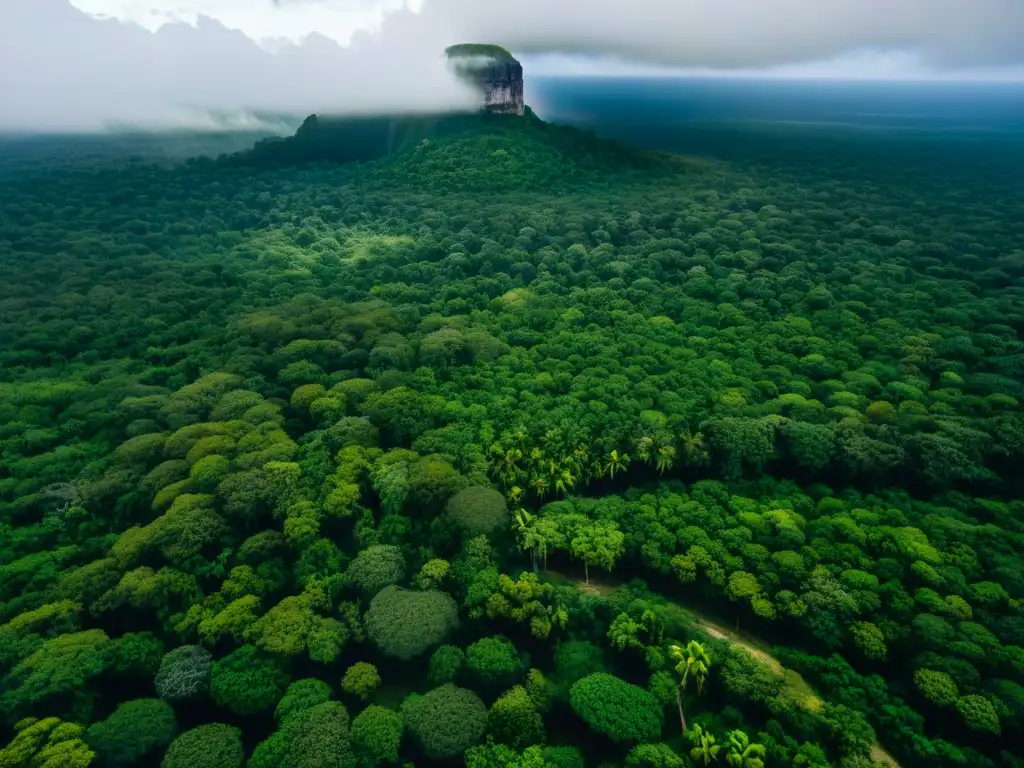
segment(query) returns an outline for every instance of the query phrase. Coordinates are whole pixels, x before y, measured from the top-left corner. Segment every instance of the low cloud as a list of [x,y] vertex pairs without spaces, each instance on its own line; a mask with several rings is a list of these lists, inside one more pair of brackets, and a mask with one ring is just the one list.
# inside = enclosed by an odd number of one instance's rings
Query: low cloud
[[929,66],[954,68],[1024,63],[1024,3],[1020,0],[640,0],[596,2],[592,0],[517,0],[513,2],[482,2],[478,0],[425,0],[419,16],[423,34],[500,43],[522,53],[580,53],[616,56],[643,63],[685,67],[757,68],[828,59],[862,49],[899,50],[913,53]]
[[151,32],[133,24],[93,18],[72,7],[66,0],[4,0],[0,31],[0,131],[93,131],[114,128],[199,128],[274,127],[256,115],[277,114],[402,112],[471,108],[475,104],[473,93],[449,73],[442,51],[428,42],[405,38],[385,40],[362,36],[345,48],[324,36],[312,35],[301,44],[284,45],[272,54],[241,33],[203,16],[193,25],[174,22]]
[[[0,0],[0,130],[96,130],[108,127],[203,127],[259,123],[259,114],[357,113],[471,108],[475,96],[448,71],[441,51],[459,41],[499,43],[530,60],[551,62],[582,55],[627,69],[658,67],[710,71],[798,74],[807,62],[828,77],[830,60],[843,62],[841,73],[900,77],[901,68],[915,76],[979,72],[998,78],[1000,72],[1024,71],[1024,0],[553,0],[173,0],[74,0],[83,7],[140,19],[185,18],[196,23],[168,23],[155,31],[121,21],[90,17],[64,0]],[[371,17],[380,23],[352,35],[352,29]],[[195,15],[200,6],[218,14],[222,21]],[[289,41],[268,45],[268,30]]]

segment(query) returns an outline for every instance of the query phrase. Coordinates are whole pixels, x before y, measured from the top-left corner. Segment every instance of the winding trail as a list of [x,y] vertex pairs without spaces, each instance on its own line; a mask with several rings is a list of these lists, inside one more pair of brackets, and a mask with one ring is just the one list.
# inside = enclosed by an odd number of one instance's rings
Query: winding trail
[[[684,623],[695,627],[714,639],[726,641],[734,646],[742,649],[760,661],[767,664],[775,672],[784,678],[786,692],[803,707],[813,712],[819,712],[823,708],[824,702],[798,672],[783,666],[770,652],[770,645],[761,639],[746,632],[731,629],[689,606],[659,595],[664,600],[666,609]],[[574,583],[584,592],[607,598],[622,588],[623,584],[605,578],[601,579],[591,578],[589,584],[582,580],[556,571],[548,571],[545,576],[551,580]],[[898,762],[877,740],[871,747],[870,756],[872,760],[883,765],[888,764],[893,768],[901,768]]]

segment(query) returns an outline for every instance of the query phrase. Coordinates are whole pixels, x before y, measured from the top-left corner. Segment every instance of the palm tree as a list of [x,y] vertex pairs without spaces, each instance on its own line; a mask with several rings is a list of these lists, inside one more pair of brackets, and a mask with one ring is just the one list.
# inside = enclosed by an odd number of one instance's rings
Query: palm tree
[[577,473],[581,473],[585,466],[586,461],[589,455],[589,447],[585,444],[579,444],[573,451],[570,458],[574,465]]
[[721,746],[717,744],[714,735],[697,724],[690,734],[690,741],[696,745],[690,751],[691,757],[695,760],[702,760],[704,765],[708,766],[712,761],[717,759]]
[[569,468],[563,467],[553,475],[553,483],[555,490],[563,495],[567,495],[569,491],[573,489],[575,484],[575,479]]
[[707,446],[702,433],[698,432],[694,434],[685,433],[680,435],[683,452],[687,462],[690,465],[699,465],[704,463],[708,458]]
[[761,744],[751,743],[746,733],[740,730],[733,730],[727,734],[728,740],[727,763],[734,768],[764,768],[764,759],[766,755],[766,748]]
[[551,428],[546,431],[541,441],[547,450],[553,452],[563,446],[565,442],[562,430],[558,428]]
[[547,494],[549,487],[547,479],[540,475],[534,475],[530,484],[539,498],[543,498]]
[[613,450],[608,454],[606,462],[603,468],[603,474],[608,474],[613,479],[616,473],[628,467],[631,460],[628,454],[624,453],[620,454],[617,450]]
[[517,504],[522,500],[524,493],[523,489],[517,485],[513,485],[508,491],[507,496],[509,503],[513,504]]
[[529,512],[526,509],[520,508],[515,511],[513,518],[514,526],[517,531],[521,533],[526,530],[534,518],[534,515]]
[[674,644],[670,648],[671,657],[677,662],[675,670],[681,679],[677,687],[677,704],[683,733],[688,732],[682,704],[682,695],[686,688],[690,679],[696,680],[698,696],[702,693],[703,685],[711,668],[711,660],[704,646],[697,641],[691,640],[684,648]]
[[526,459],[529,465],[529,468],[535,473],[545,460],[545,454],[540,448],[534,447],[530,451]]
[[519,541],[519,549],[529,551],[534,572],[537,572],[537,560],[538,542],[534,531],[533,524],[534,516],[523,508],[518,508],[513,515],[513,525]]
[[646,462],[650,460],[654,447],[654,442],[651,437],[645,435],[636,440],[635,444],[637,455],[641,460]]
[[658,447],[655,459],[656,467],[661,474],[671,467],[674,462],[676,455],[676,450],[673,446],[665,444]]
[[523,457],[521,450],[517,448],[513,448],[502,452],[499,450],[499,455],[496,463],[498,475],[505,485],[514,484],[521,478],[523,471],[519,464]]

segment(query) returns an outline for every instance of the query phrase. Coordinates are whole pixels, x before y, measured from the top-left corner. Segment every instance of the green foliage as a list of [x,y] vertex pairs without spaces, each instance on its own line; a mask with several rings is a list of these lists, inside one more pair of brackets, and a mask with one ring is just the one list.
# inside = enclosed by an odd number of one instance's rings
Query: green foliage
[[127,766],[154,752],[162,752],[175,736],[177,725],[174,711],[168,703],[160,699],[139,699],[119,705],[107,719],[93,724],[87,730],[85,739],[96,753],[101,765]]
[[212,657],[202,646],[180,646],[164,655],[154,681],[156,692],[161,698],[174,702],[195,698],[205,694],[209,689],[212,666]]
[[955,706],[967,726],[973,730],[993,734],[999,734],[1001,729],[999,716],[991,702],[983,696],[972,694],[959,698]]
[[150,678],[157,672],[162,662],[164,647],[163,642],[151,632],[138,632],[136,633],[127,633],[115,641],[113,649],[112,670],[128,676]]
[[657,738],[660,734],[663,722],[661,705],[649,692],[606,673],[594,673],[574,683],[570,691],[570,703],[574,711],[593,729],[617,742],[648,741]]
[[454,682],[465,665],[466,655],[460,648],[450,645],[442,645],[434,651],[430,659],[428,671],[428,680],[434,687],[449,683]]
[[504,496],[498,491],[492,488],[472,486],[459,491],[448,501],[447,512],[451,519],[461,527],[469,536],[490,535],[507,527],[509,519],[507,506]]
[[921,694],[932,703],[940,707],[946,707],[955,705],[959,698],[959,692],[955,682],[947,673],[928,669],[919,669],[914,674],[914,681]]
[[241,768],[245,763],[245,759],[240,730],[234,727],[218,723],[211,723],[198,726],[179,735],[170,745],[163,759],[162,768]]
[[395,765],[399,760],[399,751],[404,730],[404,721],[401,714],[379,706],[371,705],[358,714],[352,721],[351,730],[351,740],[359,765],[375,766],[382,763]]
[[0,709],[10,713],[20,713],[52,698],[69,695],[74,697],[84,695],[86,684],[104,672],[110,664],[112,653],[111,642],[102,630],[95,629],[62,635],[45,641],[33,652],[13,667],[5,681],[5,690],[0,696]]
[[402,712],[407,726],[425,755],[432,759],[449,759],[461,754],[481,740],[486,726],[487,712],[485,705],[472,691],[448,684],[434,689],[423,695],[412,695],[402,703]]
[[540,669],[532,668],[528,672],[524,686],[533,705],[539,712],[545,712],[550,708],[556,689],[556,685],[546,677]]
[[348,567],[347,576],[349,582],[357,586],[367,597],[375,595],[383,588],[401,581],[405,574],[405,560],[400,549],[394,546],[378,545],[361,551]]
[[428,561],[424,564],[416,578],[416,585],[423,589],[435,589],[441,586],[447,576],[450,569],[450,563],[442,559],[435,558]]
[[466,668],[477,682],[484,687],[499,688],[511,682],[523,672],[523,666],[515,647],[506,637],[495,636],[481,639],[468,646],[465,653],[466,661]]
[[258,619],[248,610],[241,622],[244,628],[240,634],[261,649],[269,653],[291,656],[306,652],[312,660],[327,664],[334,661],[352,636],[352,627],[338,620],[321,616],[317,611],[327,609],[331,602],[319,582],[310,582],[301,595],[284,598]]
[[879,661],[884,660],[887,654],[884,634],[877,626],[869,622],[855,622],[850,629],[853,639],[858,648],[867,658]]
[[444,640],[457,625],[457,605],[449,595],[435,591],[409,591],[391,585],[379,592],[372,600],[364,617],[365,628],[369,637],[385,654],[406,660],[420,655]]
[[504,745],[495,743],[489,739],[487,743],[470,748],[465,754],[465,764],[467,768],[523,768],[527,766],[534,766],[538,768],[548,768],[539,747],[532,747],[523,753],[518,753],[514,750]]
[[[563,726],[576,685],[605,672],[646,686],[659,707],[701,738],[667,742],[684,761],[825,767],[866,765],[876,736],[903,766],[991,768],[1020,761],[1024,706],[1022,362],[1024,243],[1020,229],[1021,144],[1007,132],[974,141],[790,125],[651,128],[634,109],[645,144],[676,146],[701,158],[663,157],[525,116],[466,115],[307,120],[297,135],[221,161],[168,162],[181,138],[50,138],[0,142],[0,725],[0,767],[83,768],[146,749],[134,764],[159,764],[161,749],[125,701],[155,692],[193,726],[224,706],[251,740],[265,736],[271,706],[278,726],[257,757],[267,765],[423,760],[417,744],[401,745],[399,715],[369,708],[363,746],[348,748],[330,686],[359,658],[375,662],[395,686],[460,682],[495,700],[485,725],[502,742],[469,749],[472,768],[581,768],[585,730]],[[179,736],[167,753],[169,766],[241,765],[241,735],[219,725]],[[676,765],[671,751],[632,738],[595,762]],[[692,613],[733,600],[741,637]],[[629,731],[649,701],[597,728]],[[189,138],[190,147],[238,148],[241,137]],[[456,647],[434,648],[453,637],[460,610],[470,660]],[[388,663],[356,652],[365,628]],[[531,744],[543,711],[554,747]],[[291,670],[308,677],[281,694]],[[390,684],[372,698],[392,702]]]
[[542,718],[536,708],[535,703],[525,688],[517,685],[513,687],[495,701],[488,712],[487,723],[487,733],[497,741],[518,750],[536,744],[544,743],[544,727]]
[[[551,585],[542,582],[535,573],[522,572],[515,580],[506,574],[498,575],[497,590],[487,596],[483,611],[490,619],[499,618],[519,624],[528,624],[531,636],[542,640],[548,638],[554,630],[564,628],[568,618],[567,614],[553,599],[555,592]],[[470,612],[472,617],[476,613],[475,609]]]
[[692,639],[685,647],[670,645],[670,655],[675,664],[675,672],[679,680],[679,686],[685,690],[691,681],[695,684],[698,694],[702,692],[703,686],[710,672],[712,664],[710,655],[704,645]]
[[717,743],[713,734],[697,724],[688,734],[689,741],[693,744],[690,754],[694,761],[707,766],[717,759],[722,747]]
[[570,542],[570,548],[573,555],[583,560],[587,567],[592,564],[606,569],[611,570],[624,551],[624,537],[616,524],[610,521],[595,521],[581,526]]
[[466,751],[465,760],[466,768],[560,768],[564,766],[574,768],[582,768],[582,759],[576,751],[571,748],[542,748],[538,746],[527,747],[521,754],[504,745],[489,741],[485,744],[474,747]]
[[658,671],[652,674],[648,682],[648,689],[663,706],[672,704],[676,701],[677,693],[677,689],[680,682],[669,673],[664,671]]
[[375,666],[366,662],[357,662],[348,668],[342,680],[342,689],[346,692],[366,701],[370,696],[380,685],[381,679]]
[[322,703],[329,701],[333,698],[333,693],[329,685],[322,681],[314,678],[305,678],[291,683],[278,703],[274,712],[274,717],[279,723],[296,713]]
[[10,743],[0,749],[0,765],[4,768],[87,768],[94,763],[95,754],[84,740],[85,730],[80,725],[62,721],[54,716],[41,719],[31,718],[20,721],[15,727],[15,734]]
[[349,739],[349,718],[346,710],[340,703],[331,701],[299,710],[280,722],[278,729],[269,738],[257,745],[247,765],[251,768],[273,768],[286,765],[307,768],[322,766],[326,768],[355,768],[356,762]]
[[449,57],[486,57],[514,61],[516,61],[508,50],[498,45],[490,44],[479,44],[465,43],[448,46],[445,50],[445,55]]
[[594,673],[607,671],[602,650],[597,646],[587,641],[569,641],[559,645],[556,649],[555,656],[555,663],[556,673],[560,682],[567,687],[572,685],[581,679]]
[[550,746],[542,749],[542,758],[554,768],[584,768],[584,759],[578,748],[573,747],[559,746]]
[[752,742],[745,732],[737,729],[730,731],[727,735],[727,751],[726,760],[728,764],[734,768],[764,768],[766,755],[766,748],[762,745]]
[[685,760],[675,753],[667,744],[642,744],[633,748],[626,757],[626,765],[630,768],[685,768]]
[[285,666],[279,658],[270,655],[251,645],[245,645],[213,663],[211,674],[211,695],[215,703],[241,715],[252,715],[272,707],[279,701],[290,678]]

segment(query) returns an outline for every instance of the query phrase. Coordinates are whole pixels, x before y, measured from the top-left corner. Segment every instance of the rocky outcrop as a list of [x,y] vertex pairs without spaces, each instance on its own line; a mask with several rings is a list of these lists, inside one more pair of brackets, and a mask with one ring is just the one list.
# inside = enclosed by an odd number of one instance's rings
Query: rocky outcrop
[[475,86],[481,91],[483,108],[492,113],[523,115],[525,110],[523,71],[522,65],[506,50],[497,45],[455,45],[446,50],[449,61],[457,75]]
[[524,99],[523,65],[516,61],[511,62],[496,62],[482,69],[478,78],[484,90],[484,105],[487,110],[497,113],[523,115],[525,106]]

